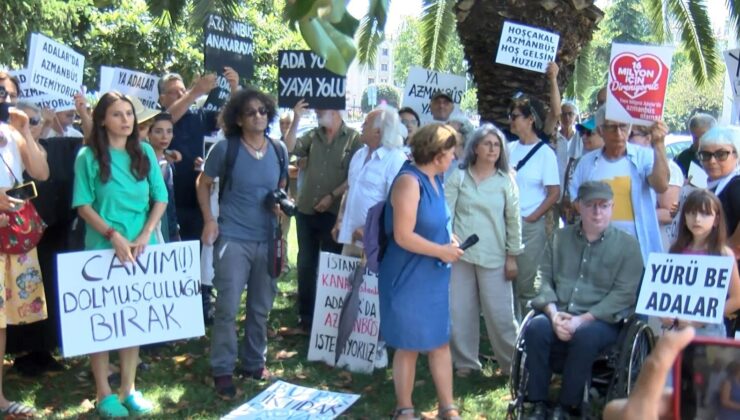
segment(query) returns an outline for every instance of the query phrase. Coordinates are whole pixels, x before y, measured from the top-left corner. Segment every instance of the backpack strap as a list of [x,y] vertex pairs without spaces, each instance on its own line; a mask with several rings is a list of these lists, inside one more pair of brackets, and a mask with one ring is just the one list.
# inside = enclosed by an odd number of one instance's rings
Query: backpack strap
[[272,145],[278,159],[280,175],[279,179],[285,179],[286,181],[285,189],[287,190],[289,183],[289,178],[288,174],[285,170],[287,158],[287,149],[283,148],[280,141],[267,137]]
[[219,195],[218,200],[220,204],[223,197],[223,194],[227,188],[231,189],[231,176],[240,147],[239,146],[240,141],[238,137],[230,137],[226,139],[227,143],[227,147],[223,169],[220,175],[219,188]]
[[515,168],[518,172],[530,159],[530,158],[546,143],[540,140],[527,154],[524,158],[519,161]]

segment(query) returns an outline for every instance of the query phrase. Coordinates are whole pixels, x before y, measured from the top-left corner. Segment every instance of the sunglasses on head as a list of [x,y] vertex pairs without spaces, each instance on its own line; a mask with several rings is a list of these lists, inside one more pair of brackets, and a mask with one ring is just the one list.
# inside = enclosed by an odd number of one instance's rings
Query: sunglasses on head
[[254,116],[258,114],[261,116],[263,116],[267,115],[268,111],[266,107],[260,107],[256,109],[251,109],[243,113],[243,116],[249,118]]

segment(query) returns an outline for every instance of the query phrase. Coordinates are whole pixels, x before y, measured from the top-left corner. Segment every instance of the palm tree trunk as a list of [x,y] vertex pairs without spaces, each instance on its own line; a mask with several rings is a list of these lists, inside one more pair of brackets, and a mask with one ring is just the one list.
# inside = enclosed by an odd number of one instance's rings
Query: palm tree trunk
[[593,5],[593,0],[458,0],[455,7],[458,33],[473,76],[478,88],[478,109],[482,119],[504,126],[508,124],[506,114],[510,99],[515,93],[520,91],[536,97],[549,104],[549,87],[544,74],[494,63],[504,21],[508,20],[560,33],[560,41],[556,59],[560,67],[558,82],[562,92],[573,72],[575,62],[583,46],[590,40],[598,22],[604,13]]

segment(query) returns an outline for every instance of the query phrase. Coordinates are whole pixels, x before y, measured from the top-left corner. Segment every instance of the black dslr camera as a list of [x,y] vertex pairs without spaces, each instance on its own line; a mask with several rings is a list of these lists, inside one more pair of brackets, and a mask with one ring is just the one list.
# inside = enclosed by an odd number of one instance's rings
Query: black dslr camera
[[290,217],[295,215],[297,211],[295,204],[288,196],[286,192],[282,189],[276,189],[268,194],[265,199],[265,204],[267,208],[271,210],[276,205],[274,204],[278,204],[282,212],[286,215]]

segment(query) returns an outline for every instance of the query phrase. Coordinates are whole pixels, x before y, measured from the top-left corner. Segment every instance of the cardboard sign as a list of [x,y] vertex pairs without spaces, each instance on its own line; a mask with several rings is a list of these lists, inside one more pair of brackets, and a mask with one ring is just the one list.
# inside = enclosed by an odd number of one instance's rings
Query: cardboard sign
[[224,416],[221,420],[247,420],[270,419],[328,420],[336,418],[340,415],[359,399],[360,395],[334,392],[299,386],[281,381],[277,381],[251,400]]
[[613,43],[609,70],[606,109],[606,118],[615,121],[649,126],[662,119],[673,51],[673,47],[663,47],[639,45],[619,44]]
[[735,260],[729,256],[707,256],[651,253],[647,262],[637,303],[636,312],[640,314],[714,324],[722,323],[725,303]]
[[82,89],[84,65],[85,57],[66,45],[57,42],[43,35],[35,33],[31,35],[29,53],[27,62],[30,73],[29,87],[56,97],[65,98],[71,98]]
[[136,71],[123,68],[117,68],[101,66],[100,71],[100,92],[103,93],[115,90],[121,93],[135,97],[139,99],[146,108],[157,109],[159,96],[158,87],[159,77]]
[[688,174],[689,183],[694,186],[701,188],[707,188],[708,176],[705,171],[701,166],[697,164],[693,161],[691,161],[689,169]]
[[41,108],[49,108],[58,112],[76,109],[71,98],[63,98],[39,91],[30,87],[30,71],[27,69],[9,71],[9,74],[18,78],[20,82],[21,86],[20,98],[24,100],[29,101]]
[[[321,252],[318,272],[316,300],[308,354],[308,361],[323,361],[334,367],[340,313],[348,292],[351,288],[350,278],[361,259],[324,252]],[[351,371],[369,373],[373,371],[378,355],[378,341],[380,321],[377,276],[367,270],[363,277],[364,281],[359,290],[360,304],[359,311],[351,334],[338,363],[338,367],[346,367]]]
[[310,51],[294,50],[285,50],[278,53],[279,72],[278,76],[278,106],[292,109],[300,99],[306,99],[311,109],[325,109],[344,110],[346,106],[346,77],[335,74],[325,68],[325,59]]
[[503,27],[495,62],[497,63],[542,73],[546,73],[547,63],[555,61],[559,41],[559,34],[537,28],[505,21]]
[[153,343],[201,336],[205,334],[202,312],[202,301],[200,293],[200,253],[198,240],[148,246],[135,263],[121,263],[112,249],[59,254],[57,258],[58,267],[68,267],[58,273],[58,295],[63,356],[68,357]]
[[404,91],[403,106],[407,106],[413,109],[419,114],[422,125],[433,120],[430,110],[430,103],[432,95],[439,90],[447,92],[453,100],[455,108],[453,111],[460,110],[460,103],[466,88],[465,77],[424,69],[420,67],[412,67],[409,71]]

